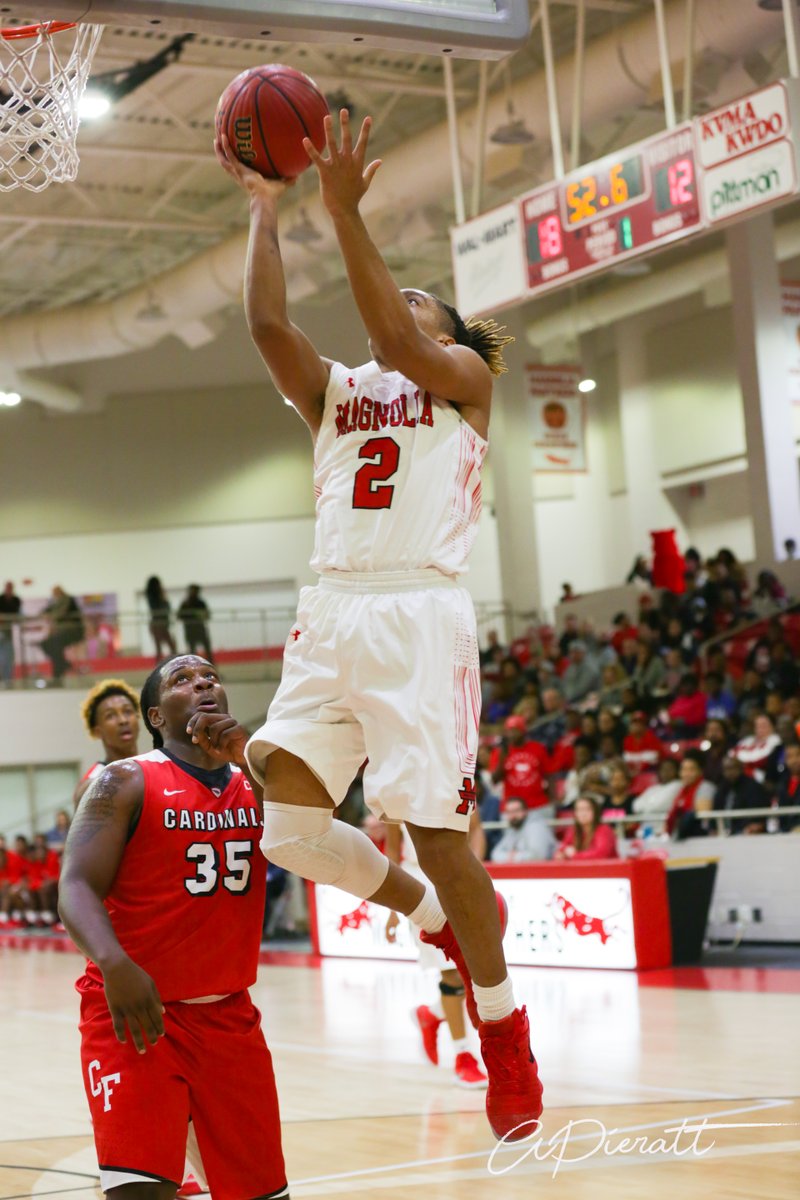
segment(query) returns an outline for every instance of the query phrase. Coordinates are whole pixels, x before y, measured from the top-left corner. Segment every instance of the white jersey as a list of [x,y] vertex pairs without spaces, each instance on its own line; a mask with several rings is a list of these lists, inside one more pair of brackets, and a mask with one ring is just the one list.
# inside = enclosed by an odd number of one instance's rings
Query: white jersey
[[433,398],[397,372],[383,372],[374,361],[354,369],[332,364],[315,454],[316,534],[312,568],[318,572],[401,572],[433,568],[451,577],[465,573],[481,509],[481,467],[488,443],[475,432],[451,404]]

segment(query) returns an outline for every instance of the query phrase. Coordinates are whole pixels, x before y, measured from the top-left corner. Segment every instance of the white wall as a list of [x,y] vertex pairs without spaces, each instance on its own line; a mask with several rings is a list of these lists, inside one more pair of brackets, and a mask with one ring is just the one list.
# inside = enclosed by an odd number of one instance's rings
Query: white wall
[[[0,743],[0,767],[74,762],[79,764],[81,773],[97,759],[102,746],[88,736],[83,727],[79,709],[86,691],[71,688],[62,690],[15,692],[0,692],[0,727],[4,731]],[[277,686],[274,682],[232,683],[226,687],[230,710],[247,728],[254,728],[263,718]],[[150,739],[142,725],[138,748],[143,752],[151,748]]]

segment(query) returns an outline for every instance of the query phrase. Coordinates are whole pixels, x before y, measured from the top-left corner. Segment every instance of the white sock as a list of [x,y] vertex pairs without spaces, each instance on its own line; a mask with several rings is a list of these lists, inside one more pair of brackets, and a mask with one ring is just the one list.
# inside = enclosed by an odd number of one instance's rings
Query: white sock
[[513,988],[509,976],[502,983],[493,987],[483,987],[473,984],[473,989],[480,1021],[499,1021],[510,1015],[516,1008],[513,992]]
[[468,1041],[466,1037],[462,1039],[452,1039],[452,1043],[455,1055],[457,1056],[460,1054],[469,1052]]
[[434,888],[428,885],[423,898],[415,910],[407,916],[410,921],[427,933],[439,933],[446,923],[446,918]]
[[9,915],[4,912],[0,912],[0,924],[8,923],[9,919]]
[[444,1020],[445,1016],[443,1006],[440,998],[428,1006],[431,1013],[440,1020]]

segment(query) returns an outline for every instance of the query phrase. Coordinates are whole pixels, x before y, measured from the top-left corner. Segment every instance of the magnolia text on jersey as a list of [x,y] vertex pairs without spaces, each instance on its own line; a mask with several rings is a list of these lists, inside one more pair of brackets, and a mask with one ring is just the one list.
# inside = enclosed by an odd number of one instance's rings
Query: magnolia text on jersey
[[[410,415],[408,397],[404,393],[386,403],[374,400],[367,396],[336,405],[336,418],[337,438],[358,431],[377,431],[388,426],[399,427],[434,426],[432,401],[429,393],[425,392],[422,401],[422,411],[416,415]],[[414,392],[414,405],[418,411],[419,390]]]
[[206,812],[196,809],[185,809],[165,808],[163,812],[164,827],[168,829],[199,830],[206,832],[213,832],[218,829],[247,828],[260,828],[262,821],[257,809],[253,807],[236,807],[220,813]]

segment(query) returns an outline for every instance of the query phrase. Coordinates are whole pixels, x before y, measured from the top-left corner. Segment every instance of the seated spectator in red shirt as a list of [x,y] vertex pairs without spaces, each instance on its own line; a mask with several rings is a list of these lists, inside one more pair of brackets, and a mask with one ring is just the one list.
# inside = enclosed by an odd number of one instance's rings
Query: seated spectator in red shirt
[[33,894],[33,906],[38,915],[39,924],[52,925],[57,921],[58,882],[60,871],[60,856],[56,851],[49,847],[44,834],[36,834],[34,838],[29,860],[28,877],[30,888]]
[[582,794],[574,803],[574,824],[567,832],[562,843],[554,857],[558,859],[577,860],[598,860],[618,857],[616,838],[612,827],[602,824],[602,810],[599,801],[592,796]]
[[780,738],[776,732],[771,718],[762,712],[753,719],[753,733],[740,739],[731,752],[741,762],[746,774],[754,778],[760,783],[775,777],[777,765],[781,755],[782,745]]
[[540,743],[532,740],[528,735],[525,719],[518,716],[509,716],[504,725],[507,742],[505,750],[501,752],[500,763],[494,774],[494,781],[503,783],[503,802],[513,797],[522,800],[528,809],[540,809],[550,804],[546,778],[550,768],[550,757],[546,748]]
[[703,776],[703,756],[700,750],[688,750],[681,763],[679,775],[681,788],[674,800],[666,821],[666,831],[678,841],[702,832],[697,815],[712,811],[715,789]]
[[648,726],[646,714],[640,710],[632,714],[629,721],[629,731],[623,740],[623,759],[632,776],[644,771],[655,769],[663,756],[663,746],[655,734]]
[[638,629],[631,621],[627,613],[620,612],[615,615],[612,623],[614,632],[612,633],[610,641],[618,657],[622,657],[625,640],[631,640],[635,643],[638,636]]
[[699,689],[696,676],[688,671],[681,679],[677,696],[668,709],[669,718],[674,732],[679,736],[691,738],[698,735],[704,727],[706,718],[706,697]]

